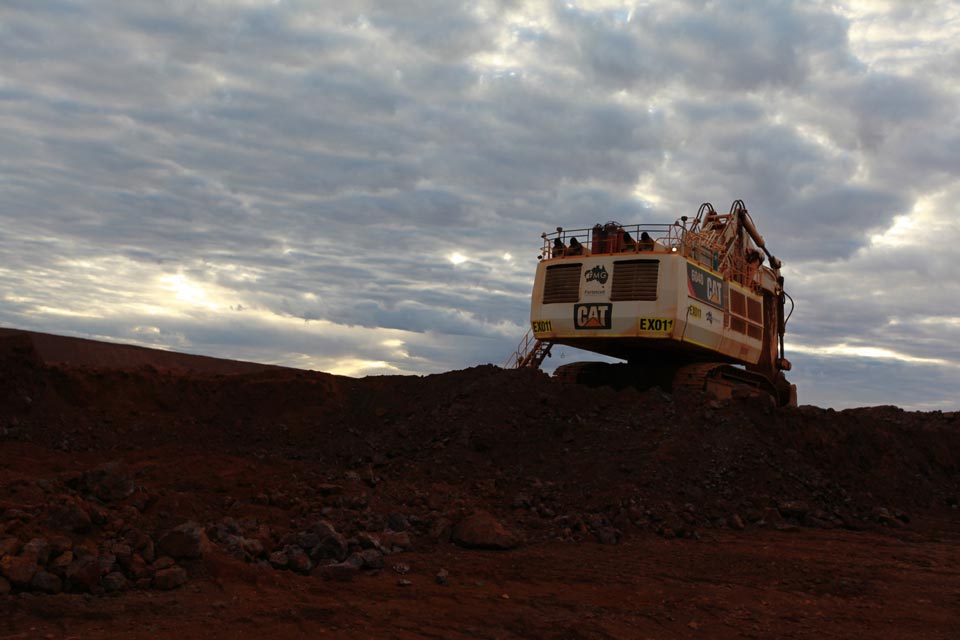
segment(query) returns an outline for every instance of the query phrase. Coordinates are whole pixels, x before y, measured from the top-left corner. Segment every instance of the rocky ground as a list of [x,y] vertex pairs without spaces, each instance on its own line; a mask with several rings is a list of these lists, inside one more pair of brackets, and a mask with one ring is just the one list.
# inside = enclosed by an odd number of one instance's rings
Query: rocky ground
[[957,413],[912,413],[888,406],[850,410],[778,409],[747,395],[722,402],[701,396],[590,388],[556,382],[541,374],[486,366],[432,376],[353,379],[319,373],[120,350],[89,342],[7,331],[0,339],[0,637],[252,637],[533,638],[810,637],[955,638],[960,624],[960,418]]

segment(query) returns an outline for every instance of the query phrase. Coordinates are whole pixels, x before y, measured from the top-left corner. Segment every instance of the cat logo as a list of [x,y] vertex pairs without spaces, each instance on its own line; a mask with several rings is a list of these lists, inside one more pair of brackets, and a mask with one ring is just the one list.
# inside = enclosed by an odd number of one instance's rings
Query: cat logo
[[576,304],[574,307],[574,325],[576,330],[591,329],[610,329],[612,317],[612,304]]

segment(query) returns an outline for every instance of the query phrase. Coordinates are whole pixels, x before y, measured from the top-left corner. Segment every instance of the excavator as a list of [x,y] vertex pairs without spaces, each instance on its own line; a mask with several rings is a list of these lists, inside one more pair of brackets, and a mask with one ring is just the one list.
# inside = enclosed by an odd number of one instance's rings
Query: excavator
[[553,377],[574,383],[645,388],[656,386],[674,392],[684,389],[703,391],[719,398],[729,398],[740,389],[747,393],[768,395],[777,406],[797,406],[797,387],[786,380],[784,373],[792,368],[784,353],[784,334],[789,315],[784,313],[787,299],[780,260],[771,254],[742,200],[735,200],[727,214],[719,214],[710,203],[703,203],[693,219],[683,216],[671,224],[597,224],[592,227],[544,233],[532,294],[530,329],[505,366],[509,368],[539,367],[558,344],[626,361],[622,364],[578,362],[557,367]]

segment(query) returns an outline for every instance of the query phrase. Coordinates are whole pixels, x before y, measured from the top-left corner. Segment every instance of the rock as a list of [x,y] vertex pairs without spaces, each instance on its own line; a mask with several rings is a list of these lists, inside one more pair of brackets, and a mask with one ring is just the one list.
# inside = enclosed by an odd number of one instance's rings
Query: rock
[[740,531],[744,530],[745,526],[744,522],[738,514],[732,514],[728,519],[728,524],[732,529]]
[[71,586],[81,591],[85,591],[89,592],[99,585],[101,574],[97,556],[89,555],[77,556],[74,550],[75,557],[66,571],[66,577]]
[[8,555],[17,555],[21,545],[19,540],[14,537],[9,537],[7,538],[0,539],[0,557]]
[[518,493],[513,499],[510,506],[514,509],[530,509],[533,503],[530,497],[526,494],[522,493]]
[[328,483],[323,483],[316,486],[317,491],[319,492],[321,496],[326,496],[337,495],[341,494],[343,490],[341,485],[332,484]]
[[32,557],[38,565],[45,565],[49,559],[51,551],[50,545],[47,539],[43,538],[34,538],[26,543],[19,554],[23,556]]
[[354,566],[358,569],[362,569],[364,564],[363,556],[359,552],[355,552],[348,557],[344,562],[345,563]]
[[11,591],[12,587],[10,583],[6,578],[0,577],[0,596],[6,595]]
[[239,542],[240,548],[247,554],[252,557],[260,557],[265,551],[263,544],[259,539],[253,538],[240,537]]
[[130,584],[122,572],[111,572],[102,578],[101,584],[107,592],[116,592],[124,590]]
[[131,577],[136,580],[145,578],[149,578],[152,573],[147,563],[143,557],[138,554],[134,554],[124,566]]
[[147,563],[153,562],[156,558],[154,541],[150,536],[136,528],[130,528],[124,532],[123,536],[127,543],[130,545],[134,552],[140,554]]
[[74,557],[72,551],[67,550],[55,557],[48,565],[48,569],[54,573],[62,577],[65,577],[67,569],[73,561]]
[[595,532],[595,537],[600,544],[611,545],[617,544],[619,540],[619,533],[616,529],[609,527],[602,527]]
[[313,567],[313,564],[305,551],[300,547],[296,545],[288,545],[282,549],[287,558],[287,568],[298,573],[304,574],[308,574]]
[[320,520],[312,525],[311,532],[316,534],[320,537],[320,542],[310,550],[310,558],[315,562],[320,560],[331,559],[341,562],[346,559],[349,552],[349,548],[344,536],[339,533],[329,521],[324,520]]
[[99,499],[105,502],[112,502],[122,500],[133,494],[136,489],[132,478],[118,471],[116,464],[109,464],[102,468],[85,473],[85,483],[89,491]]
[[382,552],[383,550],[379,536],[375,534],[366,532],[360,532],[356,537],[358,543],[362,549],[375,549]]
[[357,574],[359,570],[355,565],[346,562],[342,562],[323,566],[319,568],[319,573],[324,579],[333,581],[346,582],[352,581]]
[[133,550],[129,544],[119,542],[111,545],[111,553],[116,559],[116,561],[125,566],[128,565],[133,555]]
[[302,532],[294,537],[294,543],[304,549],[311,549],[320,544],[322,540],[319,534],[312,532]]
[[54,574],[43,570],[39,570],[34,575],[30,583],[31,589],[50,594],[56,594],[62,592],[62,582],[61,578]]
[[384,558],[382,553],[375,549],[366,549],[357,553],[362,559],[362,567],[366,569],[382,569],[384,566]]
[[187,571],[178,565],[157,571],[153,578],[152,584],[155,588],[163,590],[172,590],[186,583],[188,579]]
[[449,572],[445,569],[441,568],[435,576],[435,580],[438,585],[445,586],[449,585]]
[[873,509],[872,513],[876,521],[888,527],[901,527],[901,521],[896,518],[888,509],[881,507],[877,507]]
[[268,559],[269,563],[276,569],[286,569],[288,564],[287,554],[283,551],[275,551],[270,553]]
[[103,553],[98,558],[98,563],[102,575],[106,575],[114,570],[116,563],[116,557],[110,553]]
[[382,533],[380,537],[383,552],[396,553],[408,549],[411,545],[410,536],[408,532],[397,532],[390,531]]
[[49,537],[49,541],[51,552],[54,555],[60,554],[73,548],[73,542],[68,536],[60,535],[54,535]]
[[404,532],[408,530],[410,526],[409,520],[403,515],[399,513],[392,513],[388,515],[387,525],[390,530],[397,532]]
[[403,587],[407,587],[412,586],[413,583],[410,580],[406,579],[401,579],[397,581],[397,585]]
[[92,521],[88,512],[75,503],[68,503],[68,504],[57,506],[51,512],[48,519],[48,526],[52,529],[59,531],[66,531],[82,533],[88,531],[92,525]]
[[162,556],[154,562],[152,567],[154,571],[158,571],[170,568],[176,564],[173,558],[166,556]]
[[210,548],[210,543],[203,528],[197,522],[187,522],[166,533],[159,541],[158,546],[161,552],[175,559],[193,559],[202,557]]
[[802,521],[809,511],[809,507],[807,503],[802,501],[783,501],[778,504],[777,509],[783,518],[791,518]]
[[38,570],[38,566],[34,558],[27,556],[5,556],[0,561],[0,574],[8,580],[14,587],[27,587]]
[[436,542],[448,542],[450,541],[453,529],[453,523],[449,520],[445,518],[440,518],[431,525],[429,533],[429,537]]
[[477,511],[458,523],[453,529],[451,539],[458,545],[469,548],[508,550],[517,546],[519,542],[516,536],[490,514],[484,511]]
[[392,570],[396,573],[400,575],[404,575],[408,573],[411,569],[409,565],[405,563],[398,563],[391,566]]

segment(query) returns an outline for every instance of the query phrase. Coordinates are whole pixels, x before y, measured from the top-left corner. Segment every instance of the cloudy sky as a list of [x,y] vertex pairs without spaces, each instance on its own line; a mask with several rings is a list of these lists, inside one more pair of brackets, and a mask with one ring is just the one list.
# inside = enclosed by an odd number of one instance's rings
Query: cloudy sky
[[[530,290],[542,230],[590,226],[598,221],[671,222],[709,200],[724,211],[736,197],[744,199],[769,246],[784,261],[787,289],[798,305],[789,325],[787,346],[802,402],[837,408],[888,403],[916,409],[956,409],[960,366],[960,180],[960,5],[951,0],[722,1],[382,0],[1,0],[0,19],[0,325],[359,375],[437,372],[505,359],[528,328]],[[572,349],[560,350],[550,364],[580,359]]]

